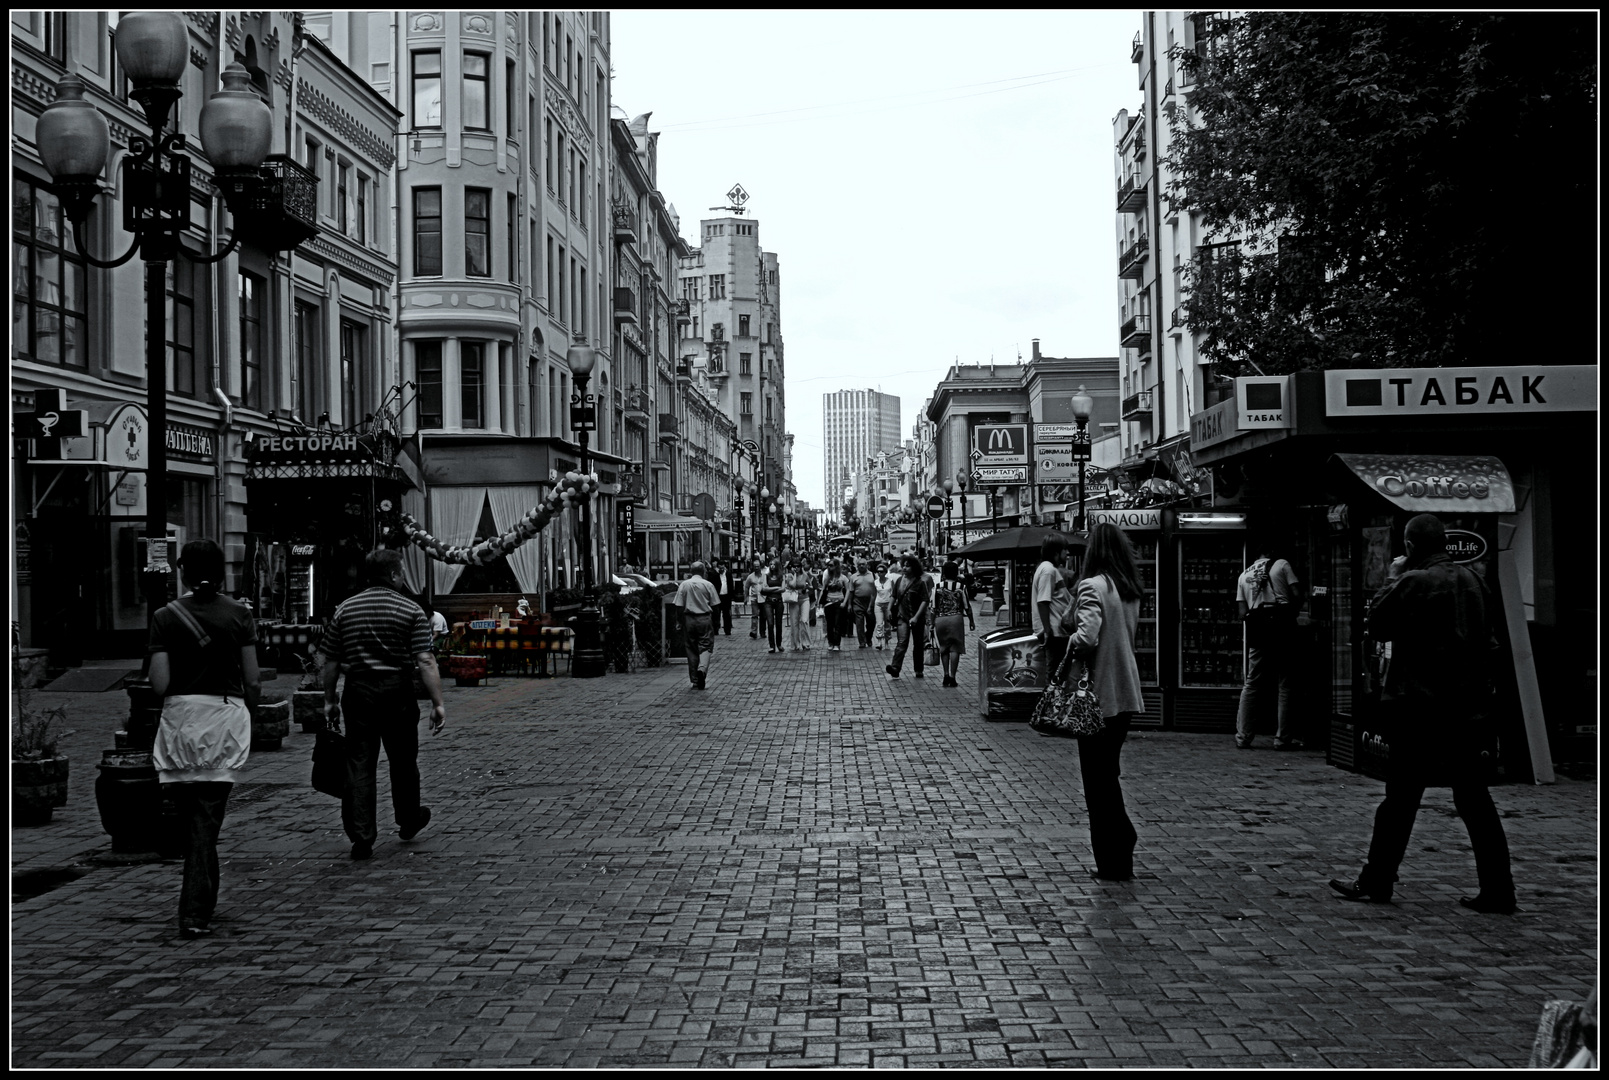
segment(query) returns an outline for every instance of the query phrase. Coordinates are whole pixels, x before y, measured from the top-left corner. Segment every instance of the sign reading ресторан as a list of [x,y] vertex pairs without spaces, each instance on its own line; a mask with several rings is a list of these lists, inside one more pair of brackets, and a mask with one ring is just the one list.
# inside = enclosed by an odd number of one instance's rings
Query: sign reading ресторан
[[272,434],[260,434],[250,441],[248,455],[252,460],[297,461],[312,461],[351,457],[355,455],[369,456],[369,451],[361,445],[358,435],[350,433],[313,433],[292,435]]
[[1592,411],[1597,409],[1597,370],[1595,365],[1565,366],[1517,366],[1496,367],[1371,369],[1339,369],[1325,372],[1325,407],[1327,417],[1406,416]]

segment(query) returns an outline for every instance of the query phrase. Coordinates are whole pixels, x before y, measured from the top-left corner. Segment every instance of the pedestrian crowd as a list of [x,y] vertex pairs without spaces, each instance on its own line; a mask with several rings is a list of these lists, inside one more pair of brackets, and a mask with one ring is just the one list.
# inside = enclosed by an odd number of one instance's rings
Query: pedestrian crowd
[[[1396,731],[1396,750],[1364,866],[1356,881],[1329,883],[1346,899],[1388,904],[1426,786],[1448,786],[1469,833],[1481,889],[1462,904],[1485,914],[1517,910],[1506,835],[1487,787],[1483,756],[1495,643],[1492,599],[1479,576],[1448,558],[1443,522],[1428,513],[1406,522],[1404,549],[1368,609],[1368,634],[1395,647],[1381,695],[1381,720]],[[683,616],[691,685],[706,688],[718,632],[731,636],[733,605],[741,599],[751,607],[750,638],[767,640],[767,652],[841,651],[852,637],[858,650],[892,651],[885,673],[898,680],[908,654],[914,678],[938,664],[945,688],[955,688],[967,629],[976,630],[970,576],[959,562],[928,559],[782,549],[740,565],[694,563],[673,597]],[[248,609],[218,590],[226,572],[222,549],[210,539],[187,543],[179,561],[184,593],[157,613],[151,628],[149,677],[164,703],[152,760],[188,832],[178,917],[182,937],[206,937],[219,892],[217,844],[232,786],[246,762],[261,693],[255,625]],[[432,646],[434,618],[406,594],[400,554],[382,548],[366,557],[367,588],[338,605],[323,637],[326,732],[340,736],[341,818],[355,861],[371,857],[377,837],[376,775],[382,747],[389,762],[394,823],[403,842],[413,839],[432,821],[432,810],[421,801],[418,682],[431,703],[430,732],[441,733],[447,718]],[[1122,529],[1103,521],[1090,530],[1078,574],[1062,533],[1046,537],[1031,585],[1032,609],[1052,680],[1063,686],[1077,667],[1079,685],[1099,699],[1099,730],[1077,735],[1096,878],[1130,880],[1138,835],[1123,803],[1120,756],[1133,717],[1144,710],[1135,647],[1142,584],[1131,543]],[[1256,614],[1265,607],[1292,608],[1301,584],[1274,544],[1265,546],[1237,583],[1250,645],[1236,743],[1249,748],[1256,717],[1278,683],[1278,746],[1292,747],[1283,642],[1288,637],[1288,611]]]

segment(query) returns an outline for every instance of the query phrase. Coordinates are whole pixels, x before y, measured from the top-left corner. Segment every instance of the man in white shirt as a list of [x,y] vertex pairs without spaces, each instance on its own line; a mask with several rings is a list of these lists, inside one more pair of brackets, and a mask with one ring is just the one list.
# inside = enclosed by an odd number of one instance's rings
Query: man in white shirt
[[1259,721],[1277,683],[1277,707],[1276,750],[1298,750],[1303,744],[1293,737],[1291,701],[1291,669],[1293,665],[1289,649],[1296,625],[1296,613],[1301,600],[1301,584],[1289,561],[1275,554],[1276,543],[1261,544],[1262,554],[1242,573],[1237,584],[1237,608],[1246,628],[1246,674],[1238,709],[1235,743],[1239,749],[1251,749]]
[[721,598],[716,586],[705,578],[706,568],[701,561],[691,565],[691,576],[679,585],[673,603],[684,611],[684,639],[686,643],[690,682],[695,688],[704,689],[709,665],[713,657],[714,641],[713,613],[721,606]]
[[1032,577],[1032,604],[1040,624],[1039,637],[1045,648],[1047,680],[1054,678],[1067,652],[1068,635],[1062,623],[1074,608],[1074,593],[1065,576],[1063,564],[1065,560],[1066,542],[1062,534],[1053,532],[1041,542],[1041,560]]

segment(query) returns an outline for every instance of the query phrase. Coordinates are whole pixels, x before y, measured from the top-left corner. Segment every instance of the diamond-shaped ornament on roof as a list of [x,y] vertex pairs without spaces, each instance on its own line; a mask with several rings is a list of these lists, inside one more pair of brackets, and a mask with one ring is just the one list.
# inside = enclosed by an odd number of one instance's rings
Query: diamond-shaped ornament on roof
[[733,188],[727,192],[728,199],[736,206],[741,206],[747,202],[750,196],[740,184],[734,184]]

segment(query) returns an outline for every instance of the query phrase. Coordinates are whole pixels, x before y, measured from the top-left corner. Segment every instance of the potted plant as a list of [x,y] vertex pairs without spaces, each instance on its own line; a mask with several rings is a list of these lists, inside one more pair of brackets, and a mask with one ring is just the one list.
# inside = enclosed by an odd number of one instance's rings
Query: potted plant
[[257,714],[252,723],[251,751],[272,751],[281,749],[283,741],[290,731],[291,704],[282,693],[266,691],[260,696]]
[[468,636],[459,630],[447,637],[438,656],[438,665],[442,674],[454,678],[458,687],[479,686],[488,673],[487,657],[469,653]]
[[322,653],[316,648],[311,648],[307,656],[296,655],[303,668],[303,673],[292,698],[294,718],[304,733],[315,733],[323,728],[324,695],[322,673],[324,659]]
[[21,684],[20,628],[13,622],[13,680],[15,703],[13,710],[11,781],[14,825],[40,825],[50,822],[55,807],[66,805],[70,759],[57,751],[57,740],[73,732],[57,729],[67,715],[64,707],[42,710],[33,709],[30,689]]

